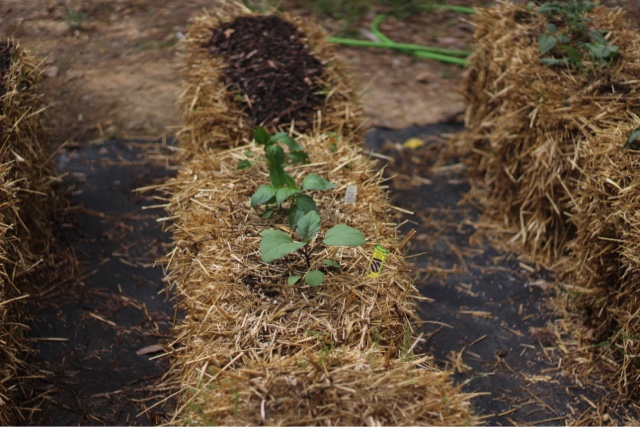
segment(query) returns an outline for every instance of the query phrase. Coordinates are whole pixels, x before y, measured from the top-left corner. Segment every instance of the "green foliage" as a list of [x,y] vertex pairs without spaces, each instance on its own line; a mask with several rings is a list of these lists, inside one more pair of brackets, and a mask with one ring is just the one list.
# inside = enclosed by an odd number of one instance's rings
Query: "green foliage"
[[623,148],[627,148],[629,149],[636,150],[640,149],[640,142],[637,140],[640,135],[640,128],[635,128],[632,132],[627,140],[624,145]]
[[300,3],[311,3],[314,9],[315,13],[322,17],[330,17],[340,21],[341,27],[338,33],[341,36],[353,36],[357,35],[359,25],[368,12],[383,13],[402,19],[426,9],[436,3],[444,3],[439,0],[316,0],[312,2],[306,1]]
[[[269,229],[262,231],[260,249],[262,261],[267,263],[284,257],[300,250],[307,264],[307,271],[303,276],[293,275],[288,278],[287,283],[292,286],[302,279],[310,286],[315,287],[320,285],[324,278],[325,274],[318,270],[311,270],[311,255],[318,246],[311,247],[310,245],[321,229],[319,214],[315,211],[309,211],[299,220],[295,231],[301,241],[296,241],[288,234],[282,231]],[[358,230],[343,224],[339,224],[326,231],[322,244],[326,246],[359,246],[365,243],[364,235]],[[322,259],[323,263],[331,267],[341,267],[337,262],[327,259]]]
[[[303,148],[296,140],[286,133],[278,133],[272,136],[267,133],[262,127],[257,127],[254,133],[254,138],[257,143],[264,146],[266,159],[269,164],[269,171],[270,185],[261,185],[251,197],[251,207],[265,205],[265,210],[262,218],[270,218],[274,213],[285,211],[283,204],[288,201],[290,202],[287,213],[290,227],[295,228],[302,217],[309,212],[318,210],[314,200],[304,191],[322,191],[334,188],[333,184],[317,174],[310,174],[303,178],[301,185],[297,185],[295,179],[284,170],[284,166],[293,163],[308,162],[308,155],[304,152]],[[246,167],[248,160],[244,160],[238,165],[238,169]],[[288,149],[286,153],[282,145]]]
[[[318,174],[312,173],[304,177],[300,185],[296,183],[295,179],[284,170],[284,166],[291,163],[308,161],[308,157],[303,148],[296,140],[286,133],[278,133],[272,136],[262,126],[254,130],[254,138],[257,144],[264,146],[266,159],[269,164],[269,174],[270,184],[263,184],[251,195],[250,202],[252,207],[265,206],[263,218],[268,218],[277,212],[284,212],[284,203],[289,202],[287,214],[291,231],[296,233],[300,240],[294,240],[290,233],[271,229],[262,231],[260,249],[262,261],[268,263],[294,253],[298,252],[303,256],[307,266],[307,270],[304,275],[291,275],[287,280],[288,285],[293,285],[302,280],[310,286],[315,287],[321,285],[325,275],[322,271],[312,269],[311,255],[320,244],[310,247],[321,229],[321,220],[316,203],[310,195],[303,193],[309,191],[323,191],[331,189],[336,186]],[[338,224],[327,231],[322,242],[324,246],[359,246],[365,243],[364,235],[358,230],[343,224]],[[328,268],[340,268],[340,263],[324,258],[321,262]],[[238,166],[239,169],[247,164],[243,160]],[[286,153],[283,146],[288,150]]]
[[[528,5],[529,9],[535,8],[536,12],[546,15],[550,22],[547,25],[546,32],[538,35],[538,44],[540,52],[544,55],[550,55],[539,59],[543,63],[550,66],[564,65],[584,69],[584,61],[586,60],[598,67],[604,67],[617,56],[619,48],[608,43],[605,32],[590,27],[591,20],[586,16],[595,8],[595,3],[585,0],[567,0],[548,2],[536,7],[532,1]],[[559,33],[559,27],[565,25],[565,30]]]
[[76,11],[69,9],[65,8],[64,15],[64,20],[68,27],[72,31],[79,31],[84,29],[83,24],[90,16],[84,12],[80,11]]

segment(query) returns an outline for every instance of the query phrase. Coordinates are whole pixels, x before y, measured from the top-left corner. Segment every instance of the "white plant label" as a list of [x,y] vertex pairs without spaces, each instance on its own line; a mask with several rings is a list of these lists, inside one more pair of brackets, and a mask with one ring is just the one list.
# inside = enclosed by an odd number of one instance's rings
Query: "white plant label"
[[357,190],[357,186],[355,185],[351,185],[353,186],[348,186],[346,189],[345,200],[345,204],[353,204],[356,202]]

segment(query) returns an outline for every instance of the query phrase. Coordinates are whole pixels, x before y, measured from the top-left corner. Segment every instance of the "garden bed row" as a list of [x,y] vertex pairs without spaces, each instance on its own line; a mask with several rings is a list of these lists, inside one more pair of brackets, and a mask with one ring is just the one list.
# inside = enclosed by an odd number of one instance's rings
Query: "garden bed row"
[[467,111],[466,130],[457,140],[457,149],[465,156],[474,178],[474,195],[482,202],[486,215],[499,223],[492,233],[511,246],[522,248],[529,259],[554,269],[558,274],[558,289],[564,297],[563,309],[569,316],[558,323],[565,336],[563,366],[579,374],[599,373],[616,385],[622,394],[633,397],[639,390],[640,323],[637,298],[640,269],[637,253],[640,242],[638,151],[635,131],[640,125],[638,80],[640,76],[640,35],[630,27],[621,11],[598,7],[590,9],[588,2],[572,2],[577,10],[570,11],[552,2],[549,6],[529,8],[506,3],[478,12],[475,36],[477,44],[466,81]]
[[[476,422],[469,410],[470,395],[461,394],[447,374],[435,368],[432,358],[416,353],[416,303],[421,297],[412,282],[410,269],[405,263],[393,207],[388,203],[381,173],[362,150],[363,125],[358,104],[321,32],[315,26],[296,21],[297,40],[305,44],[324,66],[320,83],[324,101],[301,117],[254,123],[250,108],[259,98],[246,101],[247,93],[229,90],[228,60],[213,53],[208,41],[223,23],[228,38],[238,36],[237,18],[265,19],[238,8],[229,8],[198,19],[187,36],[188,50],[183,98],[184,128],[180,134],[181,172],[163,187],[167,197],[168,217],[175,247],[168,257],[168,277],[186,318],[176,327],[177,338],[172,347],[173,369],[166,381],[177,388],[178,404],[172,423],[223,424],[413,424],[450,425]],[[270,135],[284,127],[290,132]],[[269,16],[286,22],[287,17]]]

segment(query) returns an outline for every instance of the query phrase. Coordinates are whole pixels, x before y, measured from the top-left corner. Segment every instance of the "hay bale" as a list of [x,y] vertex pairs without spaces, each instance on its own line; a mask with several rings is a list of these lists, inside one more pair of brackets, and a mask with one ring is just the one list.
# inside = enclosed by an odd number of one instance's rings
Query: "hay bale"
[[[637,213],[640,193],[637,189],[638,151],[626,146],[631,133],[640,123],[635,111],[640,103],[637,77],[640,73],[640,35],[629,27],[621,11],[597,6],[589,15],[592,27],[609,32],[608,43],[619,47],[619,55],[607,67],[555,68],[542,65],[537,39],[549,23],[544,15],[532,12],[522,6],[502,3],[493,8],[480,10],[476,27],[477,49],[472,59],[465,89],[469,105],[466,119],[468,128],[456,142],[459,152],[463,153],[474,177],[475,196],[480,197],[487,216],[498,221],[506,241],[519,244],[524,253],[542,263],[554,265],[562,278],[561,285],[571,292],[569,318],[578,315],[582,324],[571,327],[581,341],[578,346],[591,349],[596,355],[580,361],[590,360],[603,364],[602,372],[614,372],[613,381],[619,383],[621,392],[636,394],[640,383],[640,371],[635,361],[640,354],[637,292],[640,219]],[[609,342],[606,348],[593,343]]]
[[2,107],[0,118],[0,340],[3,344],[0,349],[0,424],[6,425],[14,423],[20,419],[20,411],[13,398],[21,394],[22,381],[21,372],[24,368],[23,359],[28,350],[23,337],[24,327],[21,323],[24,317],[21,301],[24,296],[25,275],[41,262],[48,249],[51,239],[48,217],[53,207],[51,186],[53,171],[49,157],[44,145],[40,117],[44,108],[35,88],[42,71],[40,64],[13,40],[5,40],[0,45],[0,103]]
[[630,81],[635,72],[633,35],[620,12],[597,7],[590,16],[593,27],[612,32],[610,44],[620,46],[620,57],[607,67],[593,70],[593,74],[574,70],[548,67],[541,63],[537,37],[544,32],[548,21],[544,15],[530,11],[523,6],[500,2],[496,7],[481,9],[477,13],[475,34],[476,46],[465,81],[465,94],[468,104],[466,115],[466,129],[456,142],[468,165],[485,212],[491,218],[500,222],[507,231],[507,240],[519,245],[540,262],[549,263],[566,253],[566,242],[575,236],[575,225],[570,219],[573,190],[580,175],[580,145],[594,137],[593,121],[603,122],[627,108],[629,98],[617,92],[611,93],[610,87],[620,81]]
[[[207,372],[231,366],[229,374],[249,381],[253,378],[282,378],[283,369],[294,360],[305,360],[330,348],[348,352],[378,348],[387,359],[399,358],[407,353],[418,319],[415,313],[416,301],[422,298],[412,284],[399,244],[396,225],[388,222],[392,212],[381,184],[381,171],[374,173],[372,162],[348,142],[325,134],[298,137],[313,163],[289,167],[288,171],[298,182],[309,173],[317,173],[335,184],[337,188],[315,195],[324,231],[338,223],[345,223],[361,230],[368,239],[364,246],[356,248],[324,248],[313,256],[315,264],[328,257],[342,264],[341,272],[329,273],[320,287],[288,286],[285,280],[289,274],[306,270],[304,260],[296,255],[268,264],[262,262],[259,255],[260,233],[264,229],[282,227],[283,218],[262,219],[260,210],[250,208],[250,196],[260,185],[269,181],[267,162],[257,162],[251,169],[237,170],[236,166],[247,149],[259,154],[261,147],[255,143],[197,158],[188,162],[178,176],[164,186],[170,197],[168,208],[175,249],[169,254],[168,277],[186,314],[185,320],[176,327],[177,337],[172,354],[175,380],[183,391],[177,416],[183,421],[194,413],[184,411],[191,401],[186,390],[198,390]],[[391,251],[379,278],[366,277],[366,271],[371,253],[378,243]],[[409,401],[401,408],[389,407],[379,422],[397,419],[402,423],[422,419],[413,412],[415,402]],[[315,410],[308,406],[305,417],[297,417],[304,405],[280,406],[273,422],[278,423],[288,419],[313,420]],[[327,409],[327,423],[355,421],[342,413],[344,406]],[[347,185],[358,185],[358,200],[355,205],[343,203]],[[424,386],[431,381],[426,377],[442,378],[442,374],[432,371],[416,373]],[[235,424],[248,422],[227,412],[217,421]],[[470,421],[469,409],[462,405],[454,412],[456,417],[463,412]],[[360,403],[343,401],[341,405],[357,407]],[[355,359],[344,360],[346,371]],[[306,380],[304,387],[312,387],[312,376]],[[400,390],[405,382],[399,379],[395,386]],[[411,370],[404,366],[401,377]],[[300,382],[308,374],[300,371]],[[215,382],[213,388],[228,386]],[[445,423],[454,421],[443,414]],[[453,391],[449,383],[442,390]],[[216,411],[216,405],[202,410]],[[470,399],[460,395],[461,402]],[[408,419],[401,415],[406,410]]]
[[334,350],[326,352],[314,352],[276,360],[267,364],[255,362],[234,370],[211,370],[203,375],[201,383],[189,393],[190,398],[185,404],[189,419],[200,425],[440,425],[465,425],[473,422],[469,415],[467,397],[451,386],[448,374],[433,369],[433,362],[430,358],[400,360],[387,358],[373,351]]
[[184,42],[186,54],[183,75],[183,87],[179,102],[183,125],[177,134],[184,155],[189,157],[206,150],[237,146],[252,135],[253,128],[261,123],[271,132],[294,125],[300,131],[323,128],[327,132],[332,131],[354,139],[359,139],[364,131],[364,115],[357,101],[357,97],[348,81],[336,54],[331,45],[325,41],[326,34],[314,23],[284,14],[273,15],[292,23],[298,30],[297,40],[307,46],[312,54],[320,61],[324,68],[321,78],[314,83],[319,85],[324,101],[311,116],[305,119],[306,125],[299,122],[254,123],[250,116],[251,104],[247,104],[245,94],[231,89],[225,75],[228,64],[223,55],[212,52],[210,42],[217,28],[240,17],[258,17],[240,5],[226,4],[205,15],[197,18],[186,34]]

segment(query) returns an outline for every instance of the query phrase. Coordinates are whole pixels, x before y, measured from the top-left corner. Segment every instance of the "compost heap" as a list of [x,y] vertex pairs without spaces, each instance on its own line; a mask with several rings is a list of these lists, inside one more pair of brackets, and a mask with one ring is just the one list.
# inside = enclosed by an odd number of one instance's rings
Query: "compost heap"
[[[234,6],[197,19],[187,36],[186,81],[181,104],[186,110],[184,128],[180,135],[182,168],[178,176],[163,186],[175,247],[168,257],[168,277],[186,317],[176,328],[177,337],[170,352],[173,365],[167,382],[175,387],[179,403],[171,423],[220,424],[408,425],[412,424],[447,425],[477,422],[469,411],[469,395],[461,394],[452,384],[447,373],[436,370],[431,357],[413,353],[419,338],[414,336],[418,320],[415,309],[419,295],[411,280],[382,182],[382,174],[362,151],[361,116],[355,97],[342,76],[336,58],[315,26],[277,16],[261,17]],[[303,258],[298,252],[268,264],[260,261],[261,232],[267,229],[289,230],[285,215],[262,216],[262,209],[250,207],[250,198],[259,186],[269,183],[270,170],[260,145],[243,135],[252,135],[255,123],[247,118],[245,94],[230,98],[224,59],[211,55],[209,41],[219,28],[230,28],[235,18],[286,21],[295,24],[297,37],[324,66],[323,78],[313,82],[323,88],[323,102],[307,116],[313,130],[305,134],[295,133],[295,118],[286,124],[309,157],[309,162],[287,166],[286,170],[298,183],[311,174],[318,174],[336,186],[324,192],[308,191],[318,205],[322,233],[339,222],[357,228],[366,236],[366,243],[358,247],[331,247],[320,245],[312,258],[313,265],[325,273],[324,282],[316,288],[305,284],[287,285],[287,276],[307,270]],[[390,251],[378,278],[367,275],[370,258],[376,244]],[[353,204],[344,203],[346,186],[358,186],[357,201]],[[240,170],[237,164],[248,161],[251,166]],[[322,260],[329,258],[335,263],[322,267]],[[266,129],[275,130],[271,122]]]
[[597,30],[610,46],[616,46],[618,50],[612,61],[599,61],[596,55],[583,55],[580,65],[545,65],[540,58],[562,60],[575,52],[557,46],[543,55],[538,38],[556,28],[556,36],[568,30],[566,19],[508,3],[501,3],[494,7],[481,10],[477,14],[475,36],[477,44],[466,80],[467,113],[466,130],[457,141],[458,148],[465,158],[473,177],[473,193],[482,203],[491,233],[512,246],[519,246],[532,259],[555,269],[559,277],[559,288],[567,297],[567,313],[580,323],[571,330],[576,347],[560,346],[564,354],[564,364],[576,373],[586,374],[600,372],[619,385],[619,392],[636,395],[640,385],[637,359],[640,355],[640,303],[638,297],[640,278],[640,175],[640,153],[633,132],[639,125],[640,35],[626,23],[622,11],[598,7],[584,15],[587,31]]
[[0,424],[9,425],[17,423],[24,419],[16,402],[23,394],[25,358],[29,350],[24,340],[23,321],[25,315],[22,303],[29,285],[27,275],[36,268],[48,251],[51,235],[48,219],[53,205],[50,185],[53,178],[53,170],[44,145],[40,118],[43,107],[35,88],[42,70],[39,64],[13,40],[0,41],[0,101],[2,108],[0,115],[0,342]]
[[193,155],[212,148],[235,147],[250,138],[256,125],[261,125],[270,131],[293,123],[298,131],[309,131],[316,122],[326,132],[333,132],[362,139],[363,125],[363,113],[361,107],[352,101],[357,99],[331,46],[322,39],[327,35],[315,25],[305,24],[302,19],[288,16],[285,21],[271,16],[253,16],[231,20],[239,8],[227,4],[211,15],[200,17],[190,28],[185,43],[185,59],[183,91],[179,101],[183,125],[178,134],[185,155]]

